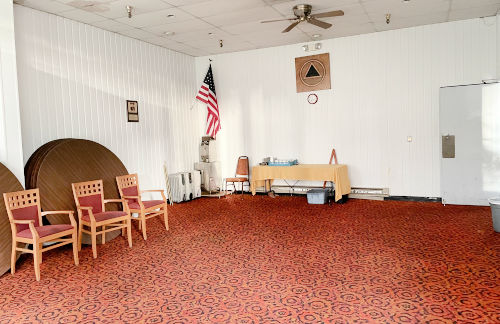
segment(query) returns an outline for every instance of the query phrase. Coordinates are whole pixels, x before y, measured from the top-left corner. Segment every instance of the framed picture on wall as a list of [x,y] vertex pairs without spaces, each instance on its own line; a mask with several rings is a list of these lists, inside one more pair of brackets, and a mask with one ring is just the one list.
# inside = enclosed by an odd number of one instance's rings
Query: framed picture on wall
[[138,109],[138,103],[137,101],[127,100],[127,110],[128,122],[139,122]]

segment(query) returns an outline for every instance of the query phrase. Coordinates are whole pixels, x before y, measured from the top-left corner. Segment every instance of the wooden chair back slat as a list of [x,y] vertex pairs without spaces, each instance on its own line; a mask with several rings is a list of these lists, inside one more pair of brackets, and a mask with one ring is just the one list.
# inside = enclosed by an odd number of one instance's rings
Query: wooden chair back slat
[[34,206],[37,206],[38,214],[38,224],[42,224],[41,213],[39,188],[21,191],[6,193],[3,194],[4,199],[6,208],[10,222],[14,220],[14,217],[12,211],[18,209]]
[[76,183],[72,183],[72,187],[75,200],[78,208],[79,204],[79,198],[96,195],[100,195],[102,209],[100,210],[104,211],[104,201],[103,180],[95,180],[91,181]]

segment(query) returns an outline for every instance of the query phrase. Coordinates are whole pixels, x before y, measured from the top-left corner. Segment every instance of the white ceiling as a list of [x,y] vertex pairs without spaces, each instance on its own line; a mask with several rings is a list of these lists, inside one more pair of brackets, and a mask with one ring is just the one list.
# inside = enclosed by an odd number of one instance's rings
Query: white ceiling
[[[400,0],[211,0],[14,0],[15,3],[78,21],[190,55],[199,56],[312,41],[314,34],[321,34],[320,39],[325,39],[421,25],[495,15],[500,8],[500,0],[411,0],[407,2]],[[281,22],[261,24],[262,20],[276,19],[293,17],[292,6],[305,2],[313,5],[313,13],[341,9],[346,16],[320,19],[333,24],[332,28],[325,30],[307,23],[301,23],[289,33],[280,33],[290,22]],[[133,17],[128,19],[126,5],[132,6]],[[386,13],[391,13],[391,23],[386,25],[385,18]],[[223,47],[218,46],[220,38],[225,42]],[[175,32],[170,37],[164,32]]]

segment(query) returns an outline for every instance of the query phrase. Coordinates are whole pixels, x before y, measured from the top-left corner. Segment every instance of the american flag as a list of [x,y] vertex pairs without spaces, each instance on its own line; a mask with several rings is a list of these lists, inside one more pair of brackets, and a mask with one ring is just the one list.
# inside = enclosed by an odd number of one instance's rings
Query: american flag
[[207,110],[208,110],[206,126],[206,134],[215,138],[217,133],[221,128],[220,124],[218,103],[217,101],[216,94],[211,65],[210,65],[207,73],[199,91],[195,98],[207,104]]

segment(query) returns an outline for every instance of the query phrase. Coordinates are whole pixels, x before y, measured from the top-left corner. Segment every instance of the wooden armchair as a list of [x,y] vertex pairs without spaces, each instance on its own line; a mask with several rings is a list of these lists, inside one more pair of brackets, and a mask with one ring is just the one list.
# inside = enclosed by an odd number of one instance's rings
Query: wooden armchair
[[[130,212],[139,214],[139,218],[132,218],[139,221],[139,229],[142,229],[143,237],[145,241],[147,239],[146,228],[146,220],[153,217],[163,215],[164,222],[166,230],[169,231],[168,220],[167,201],[163,190],[139,190],[138,174],[128,174],[130,175],[118,176],[116,179],[121,198],[126,199]],[[162,196],[162,200],[142,200],[141,194],[146,192],[159,192]]]
[[[127,229],[129,247],[132,247],[131,224],[131,219],[127,204],[124,199],[104,199],[103,184],[103,180],[95,180],[86,182],[76,183],[72,183],[72,188],[75,201],[77,208],[79,222],[78,235],[78,249],[81,250],[82,238],[82,233],[86,233],[91,235],[93,257],[97,258],[97,251],[96,247],[97,239],[97,235],[102,234],[102,244],[105,244],[105,233],[121,229],[123,237]],[[123,211],[105,211],[105,203],[122,203]],[[101,227],[101,231],[97,231],[97,227]],[[90,228],[89,232],[84,226]]]
[[[33,254],[36,280],[40,281],[40,265],[42,261],[42,252],[43,252],[68,244],[73,244],[73,253],[75,265],[79,265],[77,243],[77,225],[73,215],[74,211],[51,211],[41,212],[39,189],[30,190],[7,193],[3,194],[6,208],[11,225],[12,235],[11,269],[11,273],[15,274],[16,253],[19,251]],[[42,216],[51,215],[54,214],[68,214],[71,224],[47,225],[42,225]],[[31,244],[34,249],[21,248],[17,246],[18,243]],[[44,248],[42,243],[49,243],[54,243]]]

